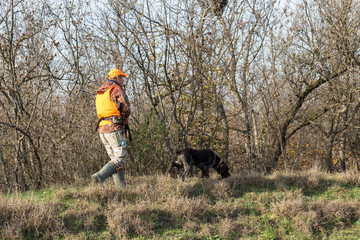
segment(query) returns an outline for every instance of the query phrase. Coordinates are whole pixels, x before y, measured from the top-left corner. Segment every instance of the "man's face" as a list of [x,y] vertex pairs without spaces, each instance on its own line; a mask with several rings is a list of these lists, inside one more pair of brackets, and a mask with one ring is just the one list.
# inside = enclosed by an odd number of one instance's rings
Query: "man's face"
[[120,86],[123,86],[124,80],[123,76],[119,75],[117,77],[116,75],[116,80]]

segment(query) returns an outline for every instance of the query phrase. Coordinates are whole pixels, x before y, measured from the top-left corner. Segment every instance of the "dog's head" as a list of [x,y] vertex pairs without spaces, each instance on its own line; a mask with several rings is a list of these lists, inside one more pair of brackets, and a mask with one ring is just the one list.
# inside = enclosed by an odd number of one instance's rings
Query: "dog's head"
[[226,178],[230,176],[229,169],[229,168],[225,162],[220,162],[222,163],[218,166],[217,170],[219,174],[220,174],[222,178]]

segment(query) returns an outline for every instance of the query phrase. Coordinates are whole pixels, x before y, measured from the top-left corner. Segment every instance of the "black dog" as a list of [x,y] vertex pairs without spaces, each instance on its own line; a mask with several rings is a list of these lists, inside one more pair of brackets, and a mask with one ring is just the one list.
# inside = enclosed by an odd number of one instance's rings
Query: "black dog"
[[201,169],[202,177],[209,177],[209,168],[214,168],[223,178],[230,177],[229,169],[225,162],[211,149],[201,150],[197,150],[189,148],[185,148],[176,152],[176,158],[170,163],[169,172],[173,166],[179,169],[184,168],[184,172],[182,175],[182,181],[186,181],[187,174],[192,171],[193,165]]

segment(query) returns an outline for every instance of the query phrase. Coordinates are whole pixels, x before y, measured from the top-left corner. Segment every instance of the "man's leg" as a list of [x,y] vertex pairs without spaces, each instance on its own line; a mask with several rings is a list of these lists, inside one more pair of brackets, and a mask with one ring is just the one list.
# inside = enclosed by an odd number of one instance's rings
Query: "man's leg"
[[[103,184],[104,180],[109,177],[115,173],[117,173],[117,169],[115,165],[113,163],[109,162],[105,164],[101,170],[91,176],[93,182],[97,182]],[[111,139],[115,137],[115,133],[102,133],[100,134],[99,135],[101,140],[105,148],[110,159],[113,159],[115,155],[111,143]]]
[[125,174],[125,166],[127,154],[126,143],[126,136],[124,132],[125,131],[117,131],[112,135],[108,137],[107,138],[107,139],[111,147],[113,153],[111,157],[111,163],[116,167],[117,171],[117,173],[113,175],[113,179],[115,184],[117,188],[124,188],[126,187]]
[[125,174],[125,170],[124,169],[120,169],[117,173],[112,175],[113,177],[114,182],[116,186],[116,188],[126,188]]
[[96,182],[102,184],[104,183],[104,180],[112,175],[117,172],[116,168],[115,167],[112,163],[109,162],[103,166],[101,170],[96,173],[92,175],[91,176],[92,182]]

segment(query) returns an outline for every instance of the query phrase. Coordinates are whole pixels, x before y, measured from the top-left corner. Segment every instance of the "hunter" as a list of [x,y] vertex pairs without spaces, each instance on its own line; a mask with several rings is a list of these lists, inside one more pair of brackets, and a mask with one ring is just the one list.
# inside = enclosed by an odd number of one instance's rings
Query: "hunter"
[[118,188],[126,188],[125,173],[125,166],[127,154],[126,145],[126,141],[130,136],[128,125],[128,118],[130,114],[130,104],[124,88],[124,77],[129,76],[116,68],[108,72],[108,80],[103,83],[97,90],[96,103],[96,109],[99,120],[97,127],[97,131],[110,159],[110,161],[103,166],[102,169],[91,176],[93,182],[103,184],[105,179],[112,176],[117,189]]

